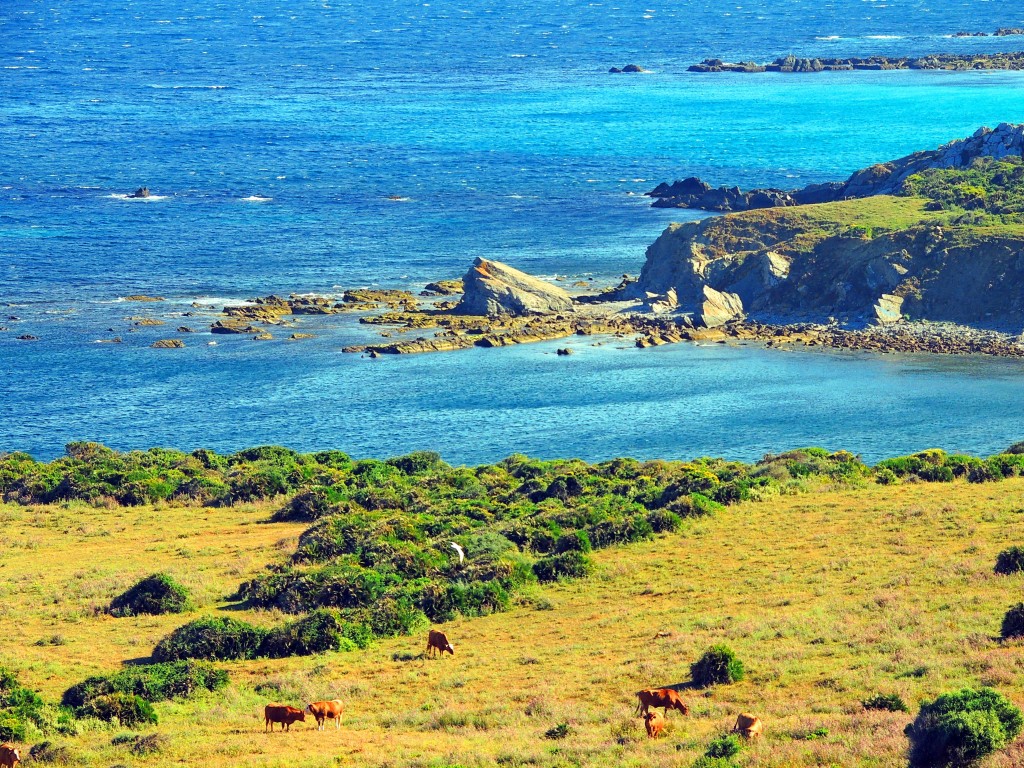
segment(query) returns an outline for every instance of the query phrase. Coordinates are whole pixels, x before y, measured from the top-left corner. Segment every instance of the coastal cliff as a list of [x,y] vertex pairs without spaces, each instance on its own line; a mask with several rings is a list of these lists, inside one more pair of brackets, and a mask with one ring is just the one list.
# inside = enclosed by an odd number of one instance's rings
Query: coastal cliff
[[650,247],[639,280],[626,289],[631,296],[652,303],[670,303],[677,312],[693,314],[708,326],[721,324],[720,312],[708,323],[709,294],[735,296],[728,319],[744,317],[764,322],[797,321],[827,322],[832,317],[843,323],[894,322],[906,317],[984,326],[1019,328],[1024,319],[1024,225],[982,221],[978,224],[962,223],[956,216],[931,214],[925,199],[882,196],[868,200],[739,213],[692,223],[670,225]]

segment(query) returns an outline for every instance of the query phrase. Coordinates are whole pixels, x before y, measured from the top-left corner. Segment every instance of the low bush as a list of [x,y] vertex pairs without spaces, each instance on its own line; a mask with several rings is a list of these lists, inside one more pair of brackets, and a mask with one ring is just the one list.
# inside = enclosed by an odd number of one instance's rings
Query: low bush
[[903,699],[897,694],[878,694],[861,702],[863,707],[868,710],[881,710],[895,712],[905,712],[909,711],[907,706]]
[[71,687],[64,692],[62,702],[65,706],[80,708],[96,697],[113,693],[124,693],[136,695],[150,702],[187,697],[201,690],[216,691],[228,683],[228,673],[205,661],[189,660],[134,666],[110,675],[91,677]]
[[1004,616],[1001,628],[1001,636],[1005,639],[1024,637],[1024,603],[1018,603],[1010,608]]
[[130,752],[134,755],[142,757],[154,754],[159,754],[164,750],[169,741],[168,737],[157,733],[144,736],[137,736],[129,747]]
[[153,659],[158,662],[174,661],[184,659],[227,660],[256,658],[267,631],[236,619],[208,616],[191,622],[180,627],[159,641],[153,652]]
[[584,553],[576,551],[571,551],[543,558],[534,563],[533,569],[539,581],[544,582],[554,581],[563,578],[581,578],[590,574],[593,569],[593,563]]
[[723,758],[730,759],[736,756],[741,751],[741,743],[738,737],[733,734],[726,734],[710,742],[706,750],[705,755],[712,758]]
[[182,613],[190,608],[190,600],[188,590],[169,575],[164,573],[157,573],[143,579],[112,601],[109,610],[112,615],[120,617],[145,614],[157,615],[171,613]]
[[717,684],[727,684],[737,682],[743,679],[745,672],[743,664],[729,647],[723,644],[714,646],[708,649],[699,660],[691,664],[691,673],[694,684],[702,689]]
[[49,741],[43,741],[32,746],[28,752],[32,762],[44,763],[54,765],[67,765],[77,762],[77,756],[68,746],[64,745],[55,744]]
[[553,740],[559,740],[565,738],[570,734],[571,730],[567,723],[561,723],[547,730],[544,735],[545,738]]
[[155,724],[159,721],[151,704],[139,696],[128,693],[115,692],[110,694],[97,696],[89,700],[79,711],[80,716],[87,717],[93,717],[108,722],[117,722],[124,727],[133,727],[146,724]]
[[1024,571],[1024,547],[1014,546],[1000,552],[997,556],[996,563],[994,569],[995,573],[1002,574],[1010,574]]
[[977,690],[965,689],[955,693],[945,694],[930,702],[923,704],[915,721],[905,729],[910,742],[910,765],[925,768],[950,766],[956,768],[967,766],[1004,747],[1018,735],[1024,725],[1024,717],[1015,705],[993,689],[983,688]]
[[738,768],[738,764],[728,758],[720,758],[704,755],[696,760],[692,765],[692,768]]

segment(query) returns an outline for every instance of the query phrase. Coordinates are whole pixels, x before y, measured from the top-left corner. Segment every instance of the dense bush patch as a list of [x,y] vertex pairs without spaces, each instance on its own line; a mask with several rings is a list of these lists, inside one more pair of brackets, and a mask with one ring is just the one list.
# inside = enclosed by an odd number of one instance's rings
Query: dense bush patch
[[[237,659],[361,647],[373,637],[416,632],[428,623],[507,610],[518,591],[532,582],[585,577],[593,570],[590,551],[647,539],[659,533],[678,530],[687,518],[718,513],[727,505],[766,494],[796,492],[814,483],[896,483],[912,478],[934,482],[964,479],[980,483],[1022,473],[1024,453],[1007,452],[984,460],[929,450],[867,466],[854,454],[811,447],[765,457],[752,465],[704,457],[689,462],[618,459],[590,465],[578,460],[541,461],[517,454],[491,465],[454,468],[430,451],[385,460],[354,459],[338,451],[303,454],[278,446],[260,446],[224,456],[205,449],[186,453],[162,449],[119,453],[96,443],[69,443],[64,457],[44,464],[23,453],[0,454],[0,496],[23,504],[75,500],[99,504],[142,504],[168,499],[220,505],[282,496],[274,519],[310,522],[289,562],[273,566],[239,587],[238,596],[252,605],[295,614],[331,610],[269,631],[227,618],[202,618],[171,633],[153,650],[156,661],[184,659]],[[116,599],[110,609],[118,615],[183,609],[188,595],[164,576],[153,576]]]
[[743,679],[745,672],[743,664],[729,647],[725,645],[711,646],[699,659],[691,665],[691,674],[694,684],[701,688],[705,688],[717,684],[727,684],[737,682]]
[[117,693],[133,694],[151,702],[187,697],[200,690],[216,691],[228,683],[228,673],[204,661],[184,660],[130,667],[110,675],[91,677],[69,688],[63,695],[62,702],[65,706],[77,708],[84,707],[95,697]]
[[170,613],[180,613],[189,609],[190,603],[188,591],[168,574],[156,573],[143,579],[112,601],[109,610],[112,615],[121,617],[144,614],[156,615]]
[[1002,551],[998,554],[994,570],[1000,574],[1010,574],[1024,571],[1024,547],[1014,546]]
[[92,717],[109,722],[116,722],[125,727],[134,727],[138,725],[155,724],[159,721],[151,704],[140,696],[128,693],[115,692],[109,694],[97,696],[89,700],[79,711],[80,716]]
[[940,696],[932,702],[925,702],[913,723],[907,727],[906,732],[911,744],[910,754],[911,764],[923,768],[934,766],[970,766],[985,756],[1006,746],[1019,734],[1024,723],[1020,710],[1001,694],[989,688],[975,690],[969,689]]
[[255,658],[266,633],[263,629],[236,619],[210,616],[198,619],[180,627],[161,640],[154,649],[152,656],[156,662],[165,662],[187,659],[226,660]]
[[1024,603],[1018,603],[1010,608],[1004,616],[1001,627],[1001,636],[1005,639],[1024,637]]

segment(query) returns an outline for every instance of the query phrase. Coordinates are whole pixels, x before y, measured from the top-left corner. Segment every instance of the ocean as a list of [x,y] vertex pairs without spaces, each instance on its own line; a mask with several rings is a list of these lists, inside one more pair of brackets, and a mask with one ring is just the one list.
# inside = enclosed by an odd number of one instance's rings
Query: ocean
[[[122,2],[9,0],[0,6],[0,325],[0,446],[51,459],[71,440],[95,439],[120,449],[205,446],[225,451],[267,442],[374,457],[432,448],[454,463],[478,463],[521,451],[538,456],[685,458],[705,454],[747,459],[811,443],[861,452],[868,460],[933,446],[992,454],[1024,434],[1018,381],[1024,366],[1014,361],[767,350],[752,346],[631,349],[619,339],[578,339],[571,359],[553,355],[559,343],[371,360],[340,351],[373,333],[350,320],[309,318],[296,329],[317,334],[302,342],[174,333],[179,324],[205,331],[222,304],[272,293],[328,293],[362,285],[419,289],[428,281],[461,276],[476,256],[498,259],[535,274],[605,286],[640,270],[645,249],[670,221],[698,218],[698,212],[652,209],[643,193],[662,181],[696,174],[716,184],[791,187],[844,177],[858,168],[967,135],[981,125],[1024,121],[1024,73],[873,72],[739,76],[690,74],[685,67],[707,57],[766,61],[785,54],[853,56],[1024,49],[1024,37],[951,38],[954,32],[1024,25],[1018,3],[878,0],[635,3],[261,2]],[[154,340],[175,335],[187,342],[182,350],[149,349]],[[610,75],[606,70],[631,62],[647,67],[647,75]],[[165,302],[140,304],[120,300],[131,294],[163,295]],[[147,201],[124,198],[143,184],[154,193]],[[135,326],[141,316],[165,325]]]

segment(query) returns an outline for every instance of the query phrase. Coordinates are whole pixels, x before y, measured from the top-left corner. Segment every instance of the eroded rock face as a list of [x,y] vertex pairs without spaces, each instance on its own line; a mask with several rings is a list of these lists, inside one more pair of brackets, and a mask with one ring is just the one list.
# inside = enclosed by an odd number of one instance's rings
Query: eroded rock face
[[564,290],[499,262],[477,258],[463,279],[464,296],[454,310],[459,314],[497,316],[518,316],[536,314],[553,314],[573,311],[572,299]]
[[700,320],[705,327],[712,328],[719,327],[733,320],[741,319],[743,315],[743,306],[740,298],[736,293],[720,292],[705,284],[703,288],[704,299],[701,305]]
[[890,294],[883,294],[873,307],[876,322],[881,325],[885,325],[898,322],[902,319],[902,313],[903,297]]

